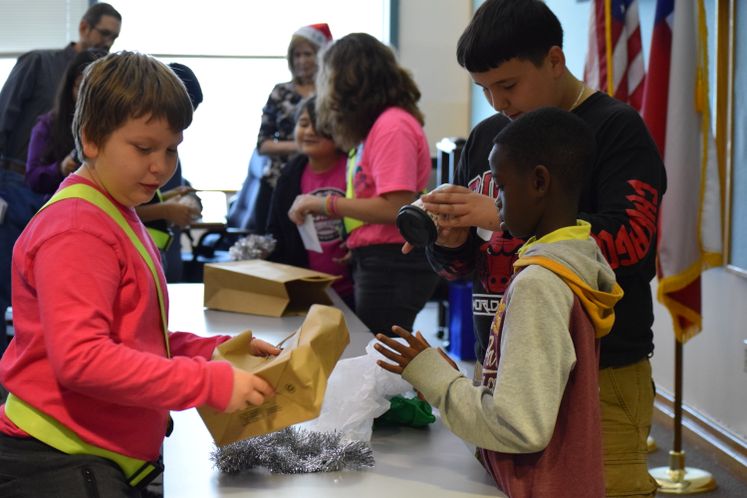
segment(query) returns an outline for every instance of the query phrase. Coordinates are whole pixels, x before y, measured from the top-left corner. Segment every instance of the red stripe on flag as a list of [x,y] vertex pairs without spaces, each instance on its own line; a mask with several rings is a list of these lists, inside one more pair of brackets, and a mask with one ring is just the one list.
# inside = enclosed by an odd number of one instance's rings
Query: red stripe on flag
[[[596,46],[590,46],[584,73],[585,82],[595,89],[608,92],[608,70],[611,70],[614,88],[612,92],[614,97],[629,104],[636,109],[640,111],[643,98],[643,84],[645,80],[645,70],[640,59],[642,51],[641,33],[639,23],[635,20],[627,24],[634,27],[632,31],[628,33],[626,23],[612,16],[610,23],[610,34],[613,58],[616,49],[624,50],[625,60],[610,68],[615,61],[607,61],[607,49],[605,7],[605,0],[595,0],[590,21],[590,45],[595,40]],[[641,75],[640,82],[629,82],[630,67],[635,63],[637,58],[640,65],[631,72]],[[595,67],[598,71],[598,75],[590,74]],[[633,3],[631,9],[636,7]],[[636,9],[632,12],[638,13]]]
[[643,95],[642,115],[663,158],[664,154],[666,131],[666,121],[668,100],[672,34],[667,23],[663,22],[654,27],[650,52],[649,69]]

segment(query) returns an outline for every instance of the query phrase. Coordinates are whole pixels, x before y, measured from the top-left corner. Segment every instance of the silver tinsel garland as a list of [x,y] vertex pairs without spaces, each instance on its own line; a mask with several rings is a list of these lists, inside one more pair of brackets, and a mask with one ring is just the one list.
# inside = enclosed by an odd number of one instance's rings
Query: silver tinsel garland
[[215,467],[223,473],[235,473],[258,467],[264,467],[273,473],[290,474],[355,470],[374,466],[373,452],[368,442],[344,440],[339,432],[319,432],[290,427],[280,431],[240,441],[222,447],[218,447],[210,454]]
[[263,235],[252,234],[241,238],[233,245],[229,249],[229,254],[232,260],[236,261],[254,259],[266,259],[274,250],[277,242],[271,234]]

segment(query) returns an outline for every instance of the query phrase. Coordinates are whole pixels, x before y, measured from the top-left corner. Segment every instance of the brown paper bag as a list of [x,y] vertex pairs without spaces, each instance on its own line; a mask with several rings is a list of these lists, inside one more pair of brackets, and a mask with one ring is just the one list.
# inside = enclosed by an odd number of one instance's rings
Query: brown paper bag
[[253,260],[208,264],[204,265],[204,306],[213,309],[279,317],[285,315],[304,315],[311,304],[333,304],[325,290],[337,277],[332,275],[311,270],[257,259]]
[[240,440],[276,431],[291,425],[315,418],[319,415],[329,376],[349,341],[349,334],[342,312],[337,308],[320,305],[312,305],[301,327],[284,341],[282,353],[276,357],[266,358],[251,356],[248,352],[248,344],[252,336],[251,332],[246,332],[220,345],[214,355],[214,360],[226,360],[235,366],[260,376],[274,387],[276,395],[260,406],[249,406],[245,409],[229,414],[219,412],[207,406],[198,407],[198,411],[217,445],[222,446]]

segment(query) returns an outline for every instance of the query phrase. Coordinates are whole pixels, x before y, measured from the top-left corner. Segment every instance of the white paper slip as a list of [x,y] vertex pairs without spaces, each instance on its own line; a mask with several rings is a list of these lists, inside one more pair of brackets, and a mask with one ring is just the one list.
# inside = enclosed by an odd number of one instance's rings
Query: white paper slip
[[494,232],[489,230],[478,227],[477,226],[477,231],[476,229],[477,234],[481,239],[485,241],[489,241],[491,239]]
[[298,225],[299,233],[305,248],[311,251],[322,253],[322,249],[314,223],[313,215],[307,214],[303,225]]

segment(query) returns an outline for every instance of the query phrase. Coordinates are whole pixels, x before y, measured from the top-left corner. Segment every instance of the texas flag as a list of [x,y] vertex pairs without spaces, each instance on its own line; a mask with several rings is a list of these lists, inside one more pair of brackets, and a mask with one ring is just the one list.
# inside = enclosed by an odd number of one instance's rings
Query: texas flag
[[701,300],[701,274],[705,269],[722,264],[721,183],[713,133],[711,127],[706,19],[703,0],[688,1],[658,0],[648,70],[645,85],[642,114],[663,157],[667,173],[668,188],[661,205],[658,250],[658,298],[668,309],[672,317],[676,338],[684,343],[702,329]]

